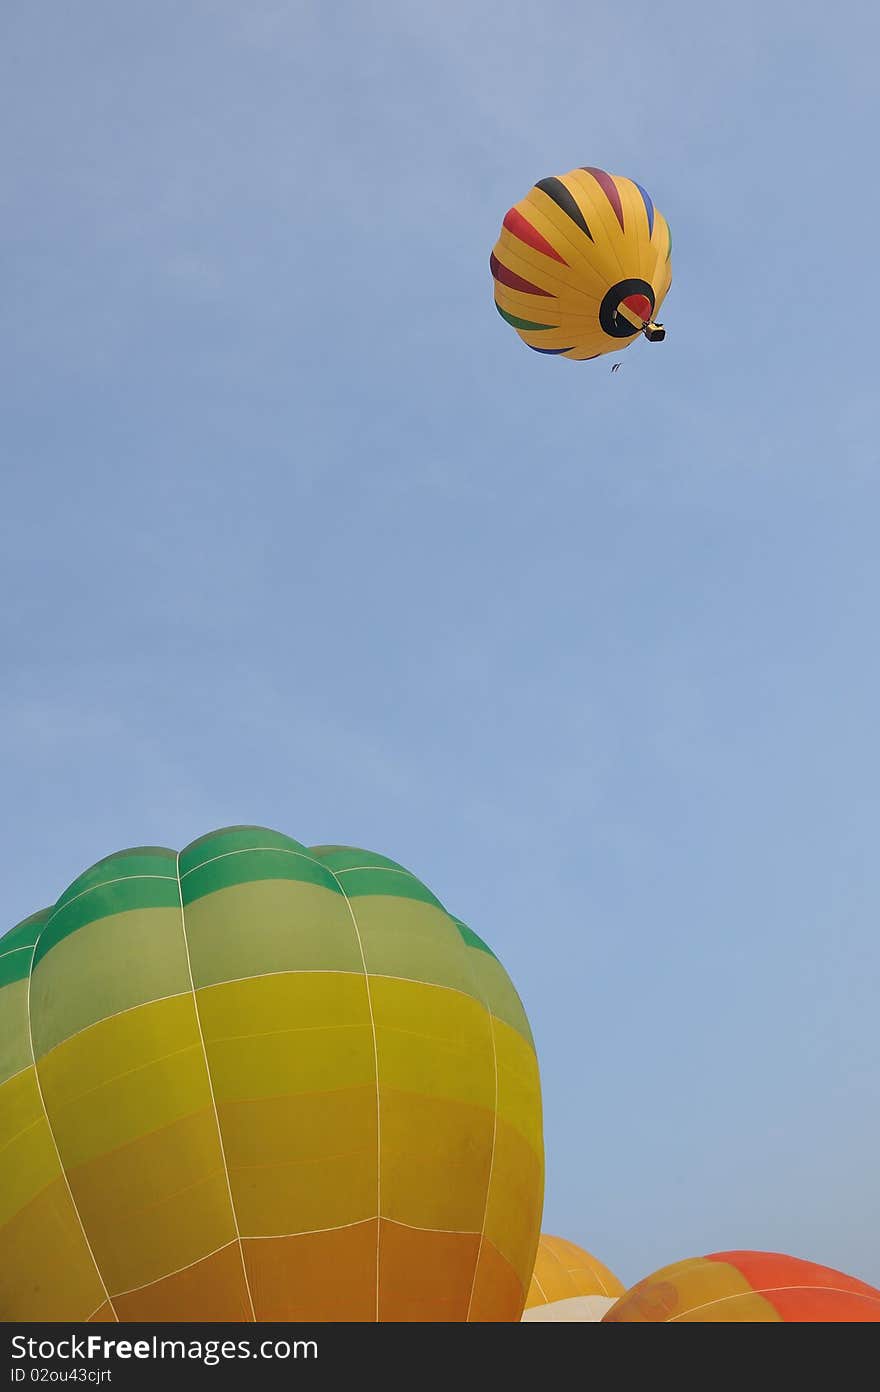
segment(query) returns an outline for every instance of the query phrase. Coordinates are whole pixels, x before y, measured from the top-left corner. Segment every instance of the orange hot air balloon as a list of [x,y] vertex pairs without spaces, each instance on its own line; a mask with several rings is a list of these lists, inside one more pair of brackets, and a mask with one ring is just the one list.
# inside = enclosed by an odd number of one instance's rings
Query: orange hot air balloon
[[541,1234],[533,1275],[527,1296],[523,1322],[598,1322],[624,1291],[623,1285],[609,1269],[582,1248],[560,1237]]
[[604,1316],[604,1322],[880,1322],[880,1291],[857,1279],[827,1267],[782,1254],[751,1251],[731,1251],[688,1259],[661,1269],[630,1289]]

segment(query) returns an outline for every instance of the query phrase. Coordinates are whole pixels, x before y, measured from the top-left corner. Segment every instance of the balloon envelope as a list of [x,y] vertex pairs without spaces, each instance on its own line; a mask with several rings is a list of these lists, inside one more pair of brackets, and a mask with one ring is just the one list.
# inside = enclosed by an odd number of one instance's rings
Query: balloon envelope
[[663,329],[654,322],[671,284],[671,238],[668,225],[645,189],[633,180],[586,167],[539,181],[522,200],[507,212],[490,261],[497,310],[529,347],[541,353],[585,361],[627,347],[644,331],[647,337],[663,338]]
[[604,1316],[605,1322],[880,1322],[880,1291],[839,1271],[786,1255],[751,1251],[732,1251],[688,1259],[662,1269],[633,1287]]
[[507,974],[487,946],[410,873],[384,857],[352,848],[313,848],[261,827],[213,832],[179,853],[156,847],[119,852],[86,871],[56,902],[0,939],[0,1318],[7,1320],[513,1320],[520,1318],[538,1238],[544,1184],[538,1066],[525,1014]]
[[579,1246],[559,1237],[542,1233],[539,1243],[534,1272],[527,1296],[523,1322],[595,1322],[601,1320],[606,1311],[624,1291],[623,1285],[608,1268]]

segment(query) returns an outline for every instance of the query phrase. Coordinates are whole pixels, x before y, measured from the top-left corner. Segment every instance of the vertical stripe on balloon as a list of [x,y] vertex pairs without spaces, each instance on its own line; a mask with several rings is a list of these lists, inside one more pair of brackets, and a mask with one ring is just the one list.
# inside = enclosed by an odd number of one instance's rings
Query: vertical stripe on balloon
[[624,231],[624,216],[619,192],[612,176],[600,169],[584,166],[584,171],[590,173],[596,180],[605,193],[614,211],[620,226]]

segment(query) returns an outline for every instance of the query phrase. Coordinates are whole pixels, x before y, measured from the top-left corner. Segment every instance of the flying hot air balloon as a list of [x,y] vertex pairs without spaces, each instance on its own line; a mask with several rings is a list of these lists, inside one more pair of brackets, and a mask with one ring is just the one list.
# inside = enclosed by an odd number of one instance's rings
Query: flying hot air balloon
[[880,1322],[880,1290],[828,1267],[782,1254],[754,1251],[729,1251],[685,1260],[660,1270],[634,1286],[607,1311],[603,1322]]
[[668,225],[641,184],[593,167],[585,167],[540,180],[504,217],[501,233],[490,258],[496,308],[529,347],[546,354],[586,361],[625,348],[642,334],[651,342],[662,341],[666,332],[656,318],[671,283],[671,239]]
[[8,1321],[405,1321],[519,1321],[534,1264],[544,1192],[539,1072],[526,1015],[507,973],[485,943],[398,862],[355,848],[306,846],[267,828],[243,827],[214,831],[181,851],[146,847],[113,854],[81,875],[54,904],[0,937],[0,1319]]
[[624,1292],[624,1287],[608,1268],[579,1246],[559,1237],[541,1234],[534,1270],[522,1318],[524,1322],[597,1322]]

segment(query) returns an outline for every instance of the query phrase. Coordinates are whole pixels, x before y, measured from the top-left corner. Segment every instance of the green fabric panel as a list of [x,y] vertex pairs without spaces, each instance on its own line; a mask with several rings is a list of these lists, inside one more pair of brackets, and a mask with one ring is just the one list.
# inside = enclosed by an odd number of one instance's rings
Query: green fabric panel
[[0,1085],[15,1074],[32,1064],[30,1033],[28,1025],[28,982],[26,977],[0,987]]
[[101,1020],[147,1002],[191,991],[179,903],[171,907],[138,909],[96,919],[60,941],[51,953],[35,965],[31,989],[31,1023],[35,1053],[38,1060],[59,1042]]
[[264,881],[291,881],[315,884],[338,895],[339,887],[331,873],[307,854],[283,849],[253,850],[227,853],[216,859],[210,860],[181,875],[181,887],[184,905],[187,909],[194,901],[232,886]]
[[495,955],[486,943],[462,921],[452,916],[455,923],[464,941],[468,946],[487,953],[494,958]]
[[176,877],[176,853],[168,848],[154,847],[139,847],[116,852],[98,862],[74,880],[59,898],[54,907],[56,911],[73,899],[92,889],[115,881],[139,877]]
[[24,946],[33,946],[37,939],[43,926],[51,915],[53,911],[53,906],[48,906],[21,921],[0,938],[0,957],[12,950]]
[[370,897],[356,900],[352,906],[356,918],[368,971],[371,975],[382,975],[450,987],[479,1000],[467,952],[455,925],[444,911],[433,906],[393,897]]
[[0,954],[0,989],[7,984],[28,978],[33,952],[33,947],[29,945],[24,945]]
[[338,879],[346,896],[351,899],[369,896],[396,897],[429,904],[443,911],[442,903],[423,884],[408,872],[377,867],[373,868],[342,870],[337,872]]
[[496,301],[496,308],[503,319],[515,328],[526,331],[546,331],[557,327],[557,326],[540,323],[520,318],[504,310]]
[[482,997],[493,1014],[517,1031],[534,1047],[534,1042],[526,1014],[518,995],[508,975],[498,959],[479,950],[470,950],[469,954],[472,971]]
[[186,906],[185,919],[194,982],[197,988],[275,972],[298,971],[345,971],[363,973],[363,963],[354,924],[343,896],[337,891],[301,880],[272,878],[231,886]]
[[234,852],[269,848],[307,853],[305,846],[280,832],[257,826],[235,826],[212,831],[192,842],[180,853],[179,866],[181,878],[195,868],[217,857]]
[[98,885],[55,911],[42,932],[35,956],[35,966],[59,943],[85,926],[103,919],[148,909],[175,909],[179,923],[180,897],[177,876],[170,879],[164,876],[149,878],[141,876]]
[[355,847],[343,846],[320,846],[310,848],[310,853],[333,871],[364,867],[379,867],[411,873],[404,866],[382,855]]

